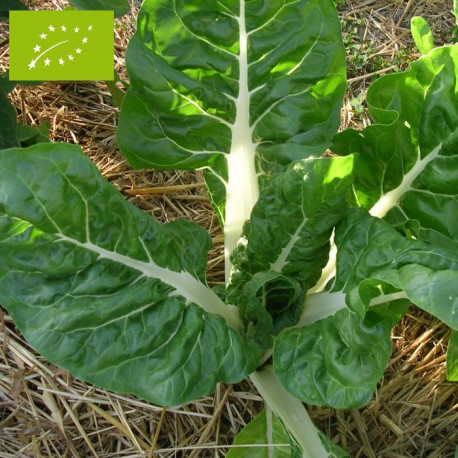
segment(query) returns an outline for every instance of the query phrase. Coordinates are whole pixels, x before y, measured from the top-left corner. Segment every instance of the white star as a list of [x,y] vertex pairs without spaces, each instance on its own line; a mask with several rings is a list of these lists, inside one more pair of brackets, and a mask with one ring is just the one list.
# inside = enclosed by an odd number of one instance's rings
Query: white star
[[56,31],[55,30],[55,28],[51,25],[47,28],[52,32]]
[[61,25],[61,30],[64,32],[68,29],[63,25],[62,27]]
[[49,65],[51,61],[48,57],[44,62],[45,62],[45,66],[49,66]]
[[41,46],[37,45],[34,47],[34,52],[39,52],[41,50]]
[[88,40],[85,36],[82,40],[82,43],[87,43]]
[[91,31],[93,28],[91,24],[88,28],[88,31]]
[[74,30],[74,32],[77,32],[75,33],[79,32],[79,28],[77,27],[75,27]]
[[80,54],[81,53],[81,49],[79,48],[78,48],[75,50],[77,54]]
[[33,59],[29,65],[28,63],[29,70],[33,68],[35,68],[35,62]]
[[44,39],[48,36],[44,33],[43,33],[40,35],[38,36],[42,39]]
[[72,61],[74,60],[74,57],[70,54],[69,53],[68,58],[71,62]]
[[61,58],[59,58],[59,63],[60,65],[64,65],[64,60]]

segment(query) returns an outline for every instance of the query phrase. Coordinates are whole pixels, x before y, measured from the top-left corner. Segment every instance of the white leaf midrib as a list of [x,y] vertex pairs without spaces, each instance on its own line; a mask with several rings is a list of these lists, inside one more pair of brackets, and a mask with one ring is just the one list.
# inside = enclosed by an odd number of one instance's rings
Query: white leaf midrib
[[304,216],[303,220],[296,230],[291,236],[286,246],[282,248],[282,251],[274,262],[270,264],[270,270],[272,270],[280,273],[287,263],[287,259],[294,247],[295,247],[296,243],[300,238],[301,233],[304,227],[308,220]]
[[224,231],[225,241],[225,266],[226,282],[229,281],[232,268],[230,256],[240,237],[244,223],[250,218],[251,212],[259,197],[258,181],[255,163],[256,147],[252,137],[252,129],[250,125],[250,94],[248,82],[248,35],[246,30],[245,11],[245,0],[240,0],[239,33],[239,53],[238,57],[239,67],[239,90],[235,105],[236,110],[235,121],[231,128],[232,136],[231,148],[227,157],[228,173],[228,181],[226,187],[226,214]]
[[393,208],[408,191],[414,189],[412,185],[415,180],[424,170],[428,164],[438,156],[442,148],[442,141],[427,155],[422,160],[421,157],[420,148],[418,151],[418,156],[415,165],[404,176],[401,182],[397,187],[386,193],[381,195],[380,199],[377,202],[369,211],[370,214],[375,217],[382,218]]
[[[419,149],[416,163],[404,176],[401,182],[397,187],[382,195],[369,211],[372,217],[384,218],[388,212],[398,204],[402,197],[409,191],[414,190],[413,183],[421,174],[426,169],[427,165],[438,157],[442,148],[443,141],[434,148],[422,159],[420,149]],[[327,264],[323,270],[320,278],[314,287],[309,290],[308,294],[318,293],[323,291],[326,285],[331,278],[335,276],[336,270],[336,257],[337,251],[335,247],[331,251],[331,255]]]
[[162,282],[169,285],[174,288],[168,297],[179,296],[185,299],[187,304],[193,303],[202,308],[205,312],[218,315],[225,319],[226,323],[235,330],[240,329],[240,321],[236,312],[232,307],[227,305],[210,289],[186,271],[177,272],[158,265],[149,257],[149,261],[145,262],[101,247],[91,242],[81,242],[78,240],[59,233],[57,237],[59,241],[66,242],[97,254],[99,259],[106,259],[125,266],[140,272],[144,277],[157,279]]

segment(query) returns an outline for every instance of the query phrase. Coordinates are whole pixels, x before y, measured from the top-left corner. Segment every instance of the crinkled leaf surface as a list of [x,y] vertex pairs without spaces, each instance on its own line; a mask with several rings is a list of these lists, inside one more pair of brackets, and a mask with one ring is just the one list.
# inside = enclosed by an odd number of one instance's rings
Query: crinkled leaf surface
[[[290,165],[286,172],[277,174],[262,192],[249,220],[244,227],[242,237],[231,258],[233,266],[227,297],[230,303],[239,304],[241,317],[265,337],[269,332],[269,320],[275,334],[284,327],[297,323],[303,307],[304,295],[308,288],[315,284],[327,260],[329,241],[333,228],[343,216],[347,203],[347,194],[352,182],[353,156],[341,158],[327,158],[302,160]],[[270,340],[265,344],[270,346]]]
[[[329,239],[333,228],[341,219],[346,211],[347,195],[352,183],[353,165],[353,156],[338,158],[324,158],[299,161],[291,165],[285,173],[276,174],[261,196],[244,228],[241,240],[232,256],[234,271],[251,274],[261,271],[274,271],[291,277],[301,282],[306,289],[314,284],[317,280],[329,249]],[[237,280],[233,274],[233,284]]]
[[419,240],[410,239],[401,234],[385,221],[372,217],[363,209],[354,209],[348,212],[343,222],[336,230],[336,242],[338,250],[336,279],[332,287],[332,291],[342,291],[349,294],[346,303],[363,317],[372,298],[379,296],[382,291],[387,294],[403,290],[404,297],[435,316],[454,329],[458,329],[458,252],[453,244],[448,248]]
[[[336,226],[337,274],[329,291],[309,296],[299,326],[307,324],[307,309],[314,304],[317,311],[321,306],[331,316],[311,325],[284,332],[275,342],[274,365],[280,380],[291,393],[309,403],[322,403],[343,408],[355,407],[367,401],[382,373],[389,354],[389,329],[395,318],[366,324],[374,312],[373,306],[385,307],[388,315],[404,308],[411,301],[439,318],[454,329],[458,327],[458,235],[456,222],[458,213],[458,101],[457,89],[458,46],[435,49],[414,64],[408,72],[383,77],[371,86],[367,100],[375,124],[361,131],[348,130],[336,136],[332,148],[340,154],[356,153],[354,173],[353,203],[366,209],[349,209],[344,220]],[[331,315],[347,305],[354,311],[344,310]]]
[[[376,123],[360,132],[349,130],[337,135],[334,142],[335,150],[343,154],[357,153],[354,192],[357,203],[368,209],[371,215],[383,217],[386,223],[369,219],[354,212],[353,216],[360,221],[341,226],[336,237],[338,247],[337,276],[333,290],[357,288],[361,293],[364,281],[366,287],[373,277],[404,293],[411,301],[439,318],[454,329],[458,328],[458,271],[456,262],[458,257],[458,232],[456,223],[458,210],[458,45],[433,50],[414,64],[408,72],[383,77],[371,86],[368,96],[370,111]],[[362,301],[367,308],[369,300],[358,301],[359,292],[346,299],[348,304],[361,312]],[[389,225],[393,225],[405,233],[405,238]]]
[[83,155],[78,147],[66,144],[40,144],[29,148],[1,150],[0,155],[0,299],[30,343],[50,361],[68,369],[76,376],[103,387],[117,391],[130,392],[160,404],[180,404],[212,391],[218,382],[237,382],[252,371],[260,353],[242,342],[235,328],[239,327],[237,317],[205,284],[206,252],[212,244],[209,237],[199,226],[180,220],[163,226],[148,215],[125,201],[117,191],[102,178],[92,162]]
[[390,354],[390,329],[411,302],[431,313],[453,328],[458,329],[458,251],[419,240],[410,239],[397,231],[387,222],[371,216],[363,209],[350,209],[336,229],[335,241],[337,246],[337,275],[330,291],[309,295],[305,307],[344,309],[318,322],[284,332],[276,341],[274,352],[274,366],[280,380],[292,394],[310,404],[326,404],[338,408],[353,408],[367,402],[382,374]]
[[280,382],[291,394],[309,404],[318,405],[328,405],[335,408],[356,408],[368,402],[383,373],[391,352],[390,332],[392,327],[405,311],[405,305],[390,309],[370,310],[363,321],[357,314],[345,308],[339,311],[334,315],[304,327],[292,329],[284,333],[276,340],[274,350],[274,368]]
[[340,105],[345,89],[344,52],[339,23],[332,0],[302,0],[287,2],[282,0],[252,1],[186,2],[182,0],[145,0],[138,18],[138,30],[129,43],[126,60],[132,86],[124,99],[119,122],[118,139],[122,152],[133,166],[144,167],[191,169],[204,168],[211,172],[207,179],[211,197],[219,213],[223,218],[225,199],[239,193],[243,196],[226,211],[243,212],[239,226],[246,220],[257,198],[259,168],[269,170],[277,164],[285,165],[294,159],[323,154],[338,126]]

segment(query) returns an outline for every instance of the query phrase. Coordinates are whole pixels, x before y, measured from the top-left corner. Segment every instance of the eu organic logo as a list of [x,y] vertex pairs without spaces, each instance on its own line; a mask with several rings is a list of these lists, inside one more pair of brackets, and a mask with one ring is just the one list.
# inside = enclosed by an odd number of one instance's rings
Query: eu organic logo
[[9,76],[11,80],[113,80],[113,11],[10,11],[10,69]]

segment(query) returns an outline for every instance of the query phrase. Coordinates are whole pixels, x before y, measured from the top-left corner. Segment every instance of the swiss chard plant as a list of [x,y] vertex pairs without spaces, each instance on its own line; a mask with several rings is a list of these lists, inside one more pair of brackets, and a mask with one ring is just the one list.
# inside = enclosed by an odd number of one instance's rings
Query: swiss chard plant
[[[458,45],[430,49],[427,32],[414,26],[419,48],[426,52],[407,72],[382,77],[368,90],[367,104],[374,123],[361,131],[349,129],[337,134],[340,106],[346,87],[344,53],[338,18],[332,0],[187,2],[176,0],[145,0],[138,18],[138,29],[128,45],[127,64],[131,84],[122,106],[118,134],[120,148],[133,166],[204,171],[209,196],[224,229],[226,286],[225,291],[209,289],[204,275],[211,238],[201,227],[182,219],[163,225],[127,202],[100,174],[77,146],[56,143],[0,150],[0,299],[32,346],[54,363],[70,370],[73,375],[108,389],[135,394],[160,405],[180,405],[213,391],[217,383],[234,383],[249,377],[266,401],[266,408],[235,440],[238,445],[265,444],[265,448],[233,448],[229,457],[347,456],[313,427],[303,403],[353,409],[369,401],[390,356],[390,332],[412,302],[458,330]],[[449,348],[448,377],[457,380],[457,338],[454,332]]]

